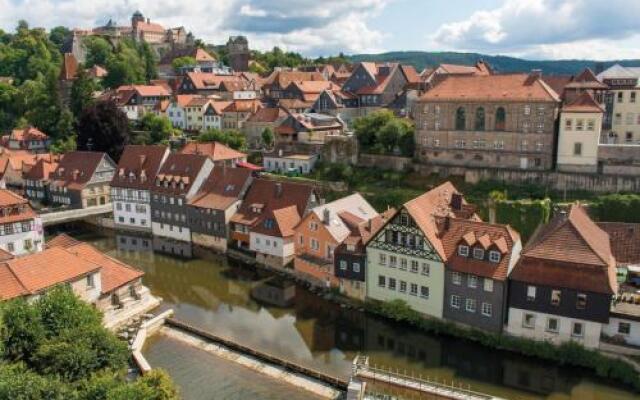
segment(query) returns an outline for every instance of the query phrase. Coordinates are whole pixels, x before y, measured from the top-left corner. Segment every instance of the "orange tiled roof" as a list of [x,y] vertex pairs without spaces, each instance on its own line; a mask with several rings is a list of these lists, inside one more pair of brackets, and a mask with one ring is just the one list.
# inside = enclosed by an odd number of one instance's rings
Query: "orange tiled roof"
[[137,30],[145,32],[163,33],[165,32],[165,28],[161,25],[157,23],[145,22],[140,21],[135,24],[137,25],[136,26]]
[[562,112],[583,113],[603,113],[604,109],[598,104],[589,92],[583,92],[572,101],[562,106]]
[[640,264],[640,224],[636,223],[608,222],[597,222],[598,227],[607,233],[610,239],[611,250],[618,264]]
[[127,92],[134,92],[138,93],[141,97],[149,97],[156,96],[160,97],[165,96],[170,96],[170,92],[165,86],[157,85],[126,85],[118,87],[117,91],[118,94]]
[[111,186],[115,187],[137,189],[150,189],[154,184],[156,175],[160,168],[162,162],[168,152],[168,147],[160,145],[127,145],[124,150],[119,161],[117,168],[111,182]]
[[254,122],[259,123],[276,122],[280,118],[286,117],[289,113],[284,109],[280,107],[269,107],[265,108],[262,108],[258,110],[253,114],[249,117],[248,122]]
[[540,79],[533,79],[527,74],[505,74],[503,75],[471,76],[449,76],[421,97],[421,101],[431,101],[435,100],[450,101],[534,101],[559,102],[559,95]]
[[574,204],[566,215],[557,215],[550,223],[538,230],[522,252],[522,257],[511,274],[511,278],[515,280],[537,284],[610,294],[617,292],[616,265],[611,249],[609,236],[590,219],[583,207]]
[[198,62],[207,62],[216,61],[216,59],[210,54],[203,49],[198,47],[195,51],[194,53],[194,57],[197,63]]
[[16,129],[12,130],[12,132],[10,136],[10,140],[23,141],[38,140],[43,141],[48,139],[48,135],[47,135],[36,128],[32,126],[30,126],[23,129]]
[[55,172],[51,175],[51,179],[59,186],[65,186],[71,189],[82,189],[90,180],[103,158],[108,157],[105,153],[100,152],[78,151],[74,151],[65,154],[59,162]]
[[235,150],[218,142],[213,142],[201,143],[193,141],[186,144],[180,151],[181,154],[196,154],[205,155],[211,157],[213,161],[231,160],[241,158],[245,158],[246,154]]
[[188,72],[187,76],[193,84],[196,89],[199,90],[207,89],[216,90],[218,89],[220,84],[224,81],[240,81],[244,79],[240,76],[234,75],[217,75],[213,73],[195,72]]
[[232,204],[238,200],[242,190],[247,182],[251,177],[253,171],[243,168],[236,168],[216,167],[211,173],[207,179],[203,184],[201,189],[187,204],[201,208],[208,208],[221,210],[225,210]]
[[23,178],[25,179],[41,181],[46,181],[50,180],[51,176],[56,169],[58,165],[57,161],[51,162],[44,159],[39,159],[34,166],[27,171],[23,173]]

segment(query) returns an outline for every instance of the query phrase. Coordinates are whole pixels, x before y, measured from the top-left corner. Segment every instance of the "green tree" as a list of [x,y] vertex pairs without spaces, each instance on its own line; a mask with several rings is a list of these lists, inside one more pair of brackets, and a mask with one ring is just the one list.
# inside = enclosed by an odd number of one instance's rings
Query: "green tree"
[[78,136],[77,137],[77,145],[79,150],[104,151],[113,159],[117,162],[125,147],[130,141],[131,133],[128,118],[112,101],[99,101],[92,104],[84,110],[79,119],[77,125]]
[[49,39],[56,47],[58,51],[62,53],[63,49],[66,44],[70,39],[72,34],[70,30],[66,27],[62,26],[58,26],[51,29],[49,35]]
[[150,45],[146,42],[142,42],[141,44],[138,44],[138,48],[140,57],[144,64],[144,75],[146,82],[157,78],[157,64],[158,60],[153,50]]
[[156,144],[164,142],[174,135],[175,130],[172,125],[171,121],[165,116],[159,116],[152,113],[146,113],[140,121],[140,128],[145,131],[149,132],[148,139],[145,144]]
[[46,334],[44,327],[40,324],[40,318],[39,309],[33,307],[24,300],[17,300],[5,307],[2,314],[3,325],[2,334],[2,340],[4,351],[4,357],[10,361],[28,361],[36,351],[45,338]]
[[82,42],[86,49],[86,54],[84,66],[90,68],[95,65],[106,66],[107,62],[114,52],[112,45],[104,38],[97,36],[90,36],[82,39]]
[[196,64],[196,61],[194,57],[188,56],[183,56],[185,57],[181,57],[175,58],[172,62],[172,68],[176,71],[185,66],[191,66]]
[[353,125],[355,134],[362,149],[365,151],[374,146],[377,142],[378,133],[382,127],[395,118],[391,110],[382,110],[376,111],[366,116],[355,119]]
[[146,43],[139,49],[135,43],[130,39],[120,41],[115,52],[108,57],[106,64],[107,74],[103,79],[103,83],[106,87],[115,88],[127,84],[143,84],[155,77],[155,68],[151,50]]
[[246,139],[243,133],[239,131],[235,130],[229,130],[221,131],[217,129],[210,129],[205,132],[200,134],[196,139],[200,142],[218,142],[228,146],[234,149],[242,151],[246,150]]
[[99,89],[98,85],[94,79],[90,77],[84,69],[80,69],[71,87],[70,104],[70,110],[77,119],[84,109],[94,101],[93,93]]
[[273,145],[274,139],[274,135],[273,131],[269,126],[262,131],[261,137],[265,147],[269,148]]
[[18,91],[18,89],[12,85],[0,82],[0,131],[6,131],[14,127],[15,122],[18,117],[15,105],[15,101]]
[[77,135],[70,135],[69,137],[63,138],[58,139],[51,144],[50,149],[52,153],[59,154],[63,154],[71,151],[75,151],[77,148]]

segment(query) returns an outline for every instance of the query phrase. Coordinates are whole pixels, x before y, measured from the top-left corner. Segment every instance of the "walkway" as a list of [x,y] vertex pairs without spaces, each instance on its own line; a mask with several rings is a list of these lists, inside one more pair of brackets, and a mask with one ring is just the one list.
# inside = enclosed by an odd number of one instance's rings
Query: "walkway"
[[112,212],[112,203],[89,207],[81,209],[72,209],[47,213],[39,214],[43,224],[45,227],[84,219],[89,217],[107,214]]

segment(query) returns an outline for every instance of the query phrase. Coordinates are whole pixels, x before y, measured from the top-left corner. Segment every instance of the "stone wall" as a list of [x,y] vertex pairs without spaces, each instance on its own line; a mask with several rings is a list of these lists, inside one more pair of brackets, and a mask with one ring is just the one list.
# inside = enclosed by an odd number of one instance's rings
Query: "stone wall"
[[358,166],[367,167],[373,167],[390,170],[403,171],[412,168],[413,162],[413,158],[406,157],[383,155],[366,154],[360,153],[358,161]]

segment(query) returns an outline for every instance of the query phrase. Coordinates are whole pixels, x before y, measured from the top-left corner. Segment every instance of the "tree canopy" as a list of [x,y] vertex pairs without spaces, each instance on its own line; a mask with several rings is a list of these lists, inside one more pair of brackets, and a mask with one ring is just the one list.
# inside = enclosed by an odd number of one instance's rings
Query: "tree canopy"
[[354,129],[360,146],[362,151],[377,154],[400,154],[406,157],[412,157],[415,149],[415,128],[412,122],[405,118],[400,118],[394,115],[392,111],[388,110],[380,110],[363,117],[357,118],[354,122]]
[[107,153],[113,160],[118,161],[126,145],[129,144],[131,133],[129,122],[126,115],[111,101],[99,101],[93,103],[83,111],[79,118],[77,125],[77,146],[79,150],[102,151]]
[[165,116],[159,116],[152,113],[146,113],[140,121],[139,126],[140,129],[145,132],[145,135],[137,140],[138,144],[155,144],[164,143],[174,135],[179,132],[178,130],[173,128],[171,121]]
[[162,371],[154,371],[130,383],[125,378],[129,355],[126,344],[118,339],[101,325],[102,316],[95,308],[79,299],[68,287],[57,287],[31,303],[21,299],[11,301],[0,307],[0,399],[38,400],[42,399],[113,400],[128,399],[151,400],[178,400],[177,390],[168,376]]
[[245,135],[241,132],[236,130],[226,130],[222,131],[217,129],[210,129],[205,132],[200,134],[196,139],[200,142],[219,142],[239,151],[246,151],[246,139]]

